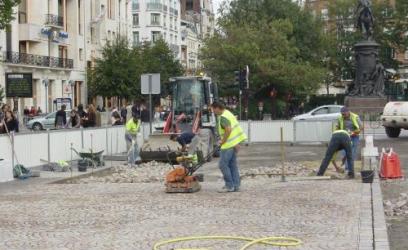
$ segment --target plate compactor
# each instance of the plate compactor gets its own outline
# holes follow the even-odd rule
[[[166,189],[166,193],[191,193],[199,191],[201,187],[199,183],[203,181],[203,175],[201,174],[196,175],[194,174],[206,161],[203,156],[202,151],[197,151],[193,154],[184,153],[183,155],[177,157],[176,160],[179,165],[175,165],[173,170],[168,173],[166,177],[166,184],[165,182]]]

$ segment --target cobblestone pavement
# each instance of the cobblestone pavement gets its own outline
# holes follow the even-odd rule
[[[358,248],[360,202],[362,193],[362,185],[358,180],[313,181],[277,183],[263,180],[244,180],[242,193],[217,194],[216,190],[220,187],[222,183],[213,182],[203,183],[203,190],[194,194],[165,194],[161,183],[139,184],[47,184],[35,185],[30,189],[7,190],[0,194],[0,249],[132,249],[149,250],[156,241],[177,237],[200,235],[230,235],[256,237],[273,236],[289,236],[301,239],[304,243],[301,247],[290,249],[337,249],[352,250]],[[204,242],[204,245],[186,243],[174,246],[180,248],[193,247],[206,247],[210,249],[238,249],[242,245],[231,242]],[[258,246],[250,249],[272,249]]]

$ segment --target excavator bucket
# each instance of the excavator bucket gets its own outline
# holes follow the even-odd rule
[[[140,155],[143,162],[151,161],[172,162],[176,162],[176,158],[179,154],[178,148],[181,146],[178,143],[170,140],[170,134],[151,134],[149,138],[143,145],[141,149]]]

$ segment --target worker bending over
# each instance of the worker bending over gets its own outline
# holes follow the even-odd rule
[[[126,124],[126,130],[125,137],[127,146],[128,154],[128,163],[131,167],[132,166],[136,163],[140,163],[139,149],[137,143],[137,135],[140,129],[140,123],[139,115],[136,113],[132,113],[132,117]]]
[[[352,155],[351,139],[349,134],[347,131],[343,130],[337,130],[335,131],[334,131],[324,158],[320,166],[319,170],[317,174],[319,176],[323,176],[335,153],[341,150],[345,150],[346,154],[347,161],[350,163],[350,168],[348,173],[348,177],[350,178],[354,178],[354,161]]]
[[[358,115],[349,111],[348,107],[343,107],[341,110],[341,115],[338,119],[336,129],[340,130],[344,130],[348,132],[350,136],[351,141],[352,153],[352,157],[354,161],[356,159],[357,151],[359,144],[360,139],[359,138],[360,133],[363,128],[361,121]],[[347,159],[346,164],[346,169],[347,171],[351,171],[351,165],[349,161]]]
[[[239,124],[236,118],[230,111],[226,110],[224,104],[219,102],[214,102],[212,105],[213,112],[217,115],[217,126],[219,135],[221,139],[219,143],[221,148],[220,155],[219,167],[223,175],[225,186],[218,192],[235,192],[239,191],[240,185],[240,176],[238,167],[237,162],[237,154],[239,150],[240,143],[246,140],[247,138],[245,134]]]
[[[187,145],[191,143],[192,143],[193,139],[195,138],[195,134],[191,132],[184,132],[179,135],[175,134],[173,134],[170,136],[170,140],[177,142],[182,146],[181,151],[185,152],[186,150],[187,152]]]

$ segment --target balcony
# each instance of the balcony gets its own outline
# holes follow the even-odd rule
[[[61,16],[50,14],[46,14],[46,19],[45,24],[50,26],[61,27],[62,29],[63,25],[63,16]]]
[[[16,52],[11,52],[9,51],[4,53],[4,61],[5,63],[16,64],[29,65],[42,67],[59,68],[68,69],[72,69],[73,67],[73,61],[72,59],[53,57],[36,55]]]
[[[162,9],[162,4],[160,3],[147,3],[147,10],[150,11],[161,11]]]

